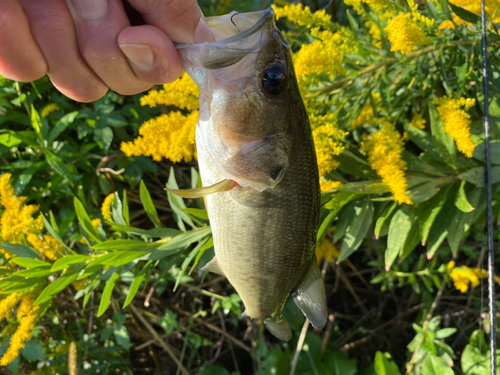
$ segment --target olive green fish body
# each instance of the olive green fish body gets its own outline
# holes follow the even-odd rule
[[[327,314],[324,286],[315,257],[315,247],[320,205],[319,178],[313,139],[306,111],[300,95],[288,45],[274,24],[272,9],[261,12],[230,15],[207,19],[208,24],[214,32],[217,42],[198,45],[182,45],[177,47],[184,67],[200,88],[200,114],[196,134],[198,159],[203,185],[207,191],[206,202],[214,240],[215,258],[206,266],[207,270],[225,275],[241,297],[249,317],[263,319],[271,332],[285,341],[292,336],[289,326],[281,313],[288,296],[293,295],[296,303],[316,328],[324,326]]]

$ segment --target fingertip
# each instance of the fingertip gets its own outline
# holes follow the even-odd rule
[[[93,80],[91,84],[80,86],[66,86],[59,83],[55,82],[51,79],[52,82],[56,89],[66,96],[73,100],[84,103],[94,102],[100,99],[108,92],[108,88],[102,81],[98,80]]]
[[[33,61],[25,60],[19,63],[14,66],[6,63],[2,64],[0,62],[0,75],[5,78],[11,80],[23,82],[30,82],[35,81],[41,78],[47,74],[47,65],[43,59]]]
[[[118,43],[122,51],[128,60],[137,77],[146,82],[153,84],[161,84],[173,82],[182,74],[182,68],[178,54],[173,43],[167,35],[157,28],[149,25],[129,27],[121,31],[118,37]]]

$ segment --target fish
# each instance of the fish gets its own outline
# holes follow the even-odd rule
[[[246,309],[243,316],[262,320],[269,331],[280,340],[289,341],[292,336],[290,325],[282,313],[289,296],[293,298],[296,304],[315,328],[325,327],[328,315],[324,282],[315,255],[316,239],[319,221],[320,197],[319,178],[314,143],[306,109],[300,94],[294,69],[289,45],[275,24],[273,8],[258,12],[244,13],[233,12],[227,15],[206,18],[207,24],[213,33],[216,41],[199,44],[176,44],[183,68],[200,88],[200,112],[196,130],[196,144],[202,188],[170,191],[187,199],[204,197],[212,231],[215,256],[203,269],[226,277],[239,295]]]

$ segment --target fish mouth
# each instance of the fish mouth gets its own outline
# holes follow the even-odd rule
[[[225,44],[237,42],[254,34],[260,30],[266,23],[274,19],[274,10],[270,7],[262,11],[245,13],[239,13],[235,11],[225,15],[220,16],[208,17],[205,20],[208,26],[214,35],[215,39],[215,42],[207,42],[201,44],[212,45],[216,45],[221,43]],[[191,43],[175,43],[175,46],[178,50],[193,46]]]

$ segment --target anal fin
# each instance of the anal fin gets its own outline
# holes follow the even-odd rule
[[[183,198],[197,198],[204,197],[208,195],[220,192],[223,192],[231,190],[239,184],[233,180],[229,179],[225,179],[213,185],[200,188],[190,189],[168,189],[166,190],[174,194]]]
[[[291,328],[287,320],[282,316],[277,319],[269,319],[264,321],[267,329],[276,337],[281,340],[285,341],[289,341],[292,336]]]
[[[217,257],[215,255],[214,258],[205,265],[202,269],[202,271],[210,272],[218,274],[222,276],[225,276],[223,272],[220,268],[217,261]]]
[[[327,321],[328,314],[324,282],[315,257],[314,258],[306,275],[296,290],[293,294],[293,297],[296,304],[315,328],[320,328],[324,327]]]

